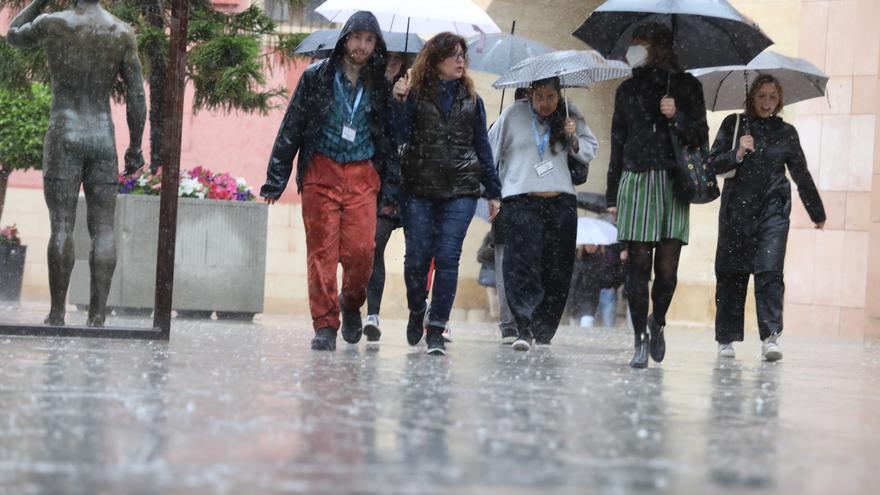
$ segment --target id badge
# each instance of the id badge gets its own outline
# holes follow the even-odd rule
[[[342,131],[342,137],[345,141],[354,142],[356,135],[356,131],[352,128],[344,124]]]
[[[533,165],[539,177],[543,177],[548,175],[554,170],[554,166],[552,161],[544,161],[544,162]]]

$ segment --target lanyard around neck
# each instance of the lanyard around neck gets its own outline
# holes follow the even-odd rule
[[[544,153],[549,144],[551,132],[549,123],[545,132],[542,136],[538,129],[537,122],[537,115],[533,109],[531,109],[531,126],[534,138],[540,158],[543,160]]]
[[[360,103],[363,93],[363,86],[358,81],[357,85],[358,89],[353,106],[349,101],[348,93],[345,89],[341,81],[342,74],[341,72],[337,72],[335,81],[337,89],[343,96],[343,101],[349,114],[350,125],[353,124],[355,113]]]

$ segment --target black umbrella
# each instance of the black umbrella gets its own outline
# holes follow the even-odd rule
[[[728,65],[745,65],[772,43],[756,24],[740,13],[725,0],[608,0],[595,10],[573,34],[608,59],[624,60],[626,52],[632,42],[632,32],[639,25],[646,22],[654,22],[666,25],[671,29],[674,39],[673,43],[682,69],[688,69]]]
[[[341,29],[325,29],[313,32],[308,36],[295,48],[294,53],[300,55],[310,56],[316,58],[325,58],[329,56],[336,45]],[[406,35],[402,33],[383,32],[382,36],[388,51],[412,54],[418,53],[423,44],[421,40],[417,35],[413,34]]]

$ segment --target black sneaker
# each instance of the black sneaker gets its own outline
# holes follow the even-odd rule
[[[647,325],[649,330],[650,338],[649,350],[651,358],[658,363],[662,362],[665,357],[665,353],[666,349],[665,345],[664,330],[665,326],[658,324],[654,319],[653,315],[649,315]]]
[[[524,336],[518,336],[516,340],[512,345],[513,350],[520,351],[527,351],[531,349],[532,345],[532,338]]]
[[[515,328],[508,328],[504,327],[506,328],[501,328],[501,345],[512,345],[516,341],[517,333]]]
[[[426,310],[415,312],[411,311],[407,327],[407,337],[408,343],[412,346],[417,345],[421,340],[422,336],[424,333],[424,321]]]
[[[426,335],[427,354],[432,355],[446,355],[445,340],[443,337],[444,328],[428,327]]]
[[[355,309],[347,309],[344,304],[343,297],[341,293],[338,297],[341,317],[341,327],[343,339],[348,343],[352,344],[356,344],[360,341],[363,331],[361,316],[359,308]]]
[[[337,329],[330,327],[326,327],[317,330],[311,344],[311,350],[328,351],[335,351],[336,347]]]
[[[534,343],[534,347],[537,348],[547,348],[551,347],[551,342],[549,339],[543,338],[535,338]]]

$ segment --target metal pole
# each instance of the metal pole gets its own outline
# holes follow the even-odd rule
[[[505,95],[505,88],[502,89],[501,101],[499,111],[499,116],[502,111],[503,111],[503,107]],[[513,19],[511,28],[510,33],[512,36],[515,32],[515,30],[516,20],[514,20]],[[509,46],[509,50],[512,50],[512,46]]]
[[[168,74],[164,107],[168,130],[162,163],[162,184],[160,200],[160,207],[154,313],[154,326],[160,330],[163,338],[167,340],[170,336],[178,201],[179,173],[180,164],[185,84],[185,73],[189,0],[172,0],[172,12],[170,22],[170,38]]]

